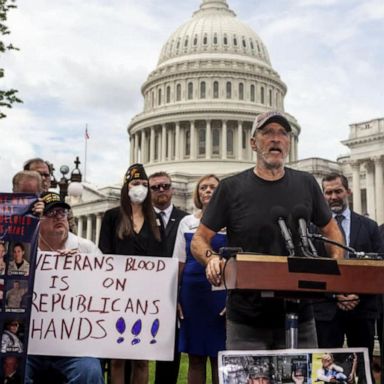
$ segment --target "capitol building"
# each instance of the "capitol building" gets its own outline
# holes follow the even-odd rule
[[[142,87],[145,108],[130,120],[127,131],[130,141],[130,163],[143,162],[148,175],[158,171],[167,171],[173,179],[174,204],[189,211],[193,210],[192,193],[196,180],[203,174],[213,173],[224,177],[254,166],[256,158],[249,145],[252,123],[257,114],[270,110],[277,110],[285,114],[292,127],[291,148],[287,166],[311,172],[319,182],[323,175],[331,171],[343,172],[348,178],[353,192],[351,203],[354,210],[360,213],[367,214],[380,224],[384,222],[383,190],[384,118],[351,124],[349,137],[342,142],[349,150],[349,155],[340,157],[337,162],[319,158],[298,160],[299,135],[302,129],[296,119],[283,107],[287,86],[273,67],[266,47],[255,31],[238,19],[226,0],[202,0],[199,9],[194,12],[191,18],[174,31],[163,45],[157,65],[149,75]],[[70,198],[78,225],[78,234],[97,242],[103,213],[108,209],[119,204],[120,186],[97,189],[85,183],[82,198]]]

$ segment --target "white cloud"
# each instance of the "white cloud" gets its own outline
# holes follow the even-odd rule
[[[131,118],[142,110],[141,85],[156,65],[162,46],[178,26],[189,19],[201,4],[200,0],[189,1],[123,0],[69,0],[63,1],[41,0],[18,0],[18,10],[10,11],[9,23],[12,33],[9,39],[22,50],[2,56],[6,75],[3,82],[4,86],[18,88],[24,101],[24,105],[16,105],[0,123],[5,140],[0,141],[0,162],[2,171],[0,190],[10,190],[11,177],[28,157],[40,156],[53,161],[58,169],[61,164],[71,165],[77,154],[83,162],[85,123],[89,128],[87,179],[99,185],[119,182],[128,165],[129,157],[127,127]],[[240,19],[250,25],[261,37],[269,51],[273,66],[287,85],[286,110],[297,118],[302,127],[298,152],[303,157],[317,156],[334,159],[346,150],[339,142],[349,136],[348,124],[358,121],[383,116],[382,97],[384,82],[382,75],[384,22],[384,5],[382,0],[311,0],[256,2],[252,0],[227,0],[229,6],[234,9]]]

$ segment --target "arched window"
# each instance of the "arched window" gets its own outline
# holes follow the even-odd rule
[[[153,90],[151,93],[151,101],[152,109],[154,107],[155,99],[155,94]]]
[[[220,153],[220,133],[221,129],[216,127],[212,129],[212,154],[215,155],[219,155]]]
[[[217,45],[218,40],[216,32],[214,35],[213,42],[214,45]]]
[[[243,83],[239,83],[239,100],[244,100],[244,85]]]
[[[166,91],[166,102],[169,103],[170,103],[170,92],[171,94],[170,86],[167,86]]]
[[[196,34],[194,38],[193,45],[196,46],[197,45],[197,41],[198,41],[197,35]]]
[[[176,89],[176,101],[181,101],[181,84],[177,84]]]
[[[189,100],[193,99],[193,84],[194,83],[190,82],[188,84],[188,98]]]
[[[235,35],[233,38],[233,42],[234,46],[237,46],[237,39]]]
[[[227,82],[226,85],[226,98],[229,99],[232,97],[232,86],[231,82]]]
[[[242,42],[242,44],[245,49],[246,47],[246,41],[243,37]]]
[[[252,40],[250,40],[250,44],[252,51],[254,49],[254,45]]]
[[[218,81],[214,81],[213,86],[213,98],[217,99],[218,97],[219,99],[219,83]]]
[[[250,98],[251,102],[254,102],[255,100],[255,85],[253,84],[251,84],[250,89]]]
[[[186,36],[184,43],[184,47],[187,47],[188,45],[188,36]]]
[[[189,128],[185,130],[185,148],[184,152],[185,156],[190,156],[190,138],[191,140],[190,133],[191,135],[190,130]]]
[[[205,99],[206,97],[206,85],[205,81],[202,81],[200,84],[200,97],[201,99]]]
[[[207,45],[208,40],[207,35],[204,35],[203,41],[203,45]]]
[[[272,90],[269,90],[269,105],[272,106]]]
[[[162,94],[161,89],[158,89],[158,105],[162,104],[161,103]]]
[[[261,104],[264,104],[265,102],[265,96],[264,91],[265,93],[263,85],[260,90],[260,98]]]
[[[227,131],[227,153],[229,156],[233,156],[234,140],[234,132],[233,128],[228,128]]]
[[[223,41],[224,45],[228,45],[228,40],[226,35],[224,35]]]
[[[204,128],[200,128],[198,132],[198,155],[205,155],[206,143],[206,129]]]

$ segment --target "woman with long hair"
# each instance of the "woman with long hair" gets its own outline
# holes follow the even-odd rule
[[[210,174],[204,176],[199,179],[194,191],[194,204],[198,211],[194,214],[186,216],[180,222],[174,250],[173,257],[179,259],[179,274],[180,278],[179,307],[180,328],[179,351],[187,353],[189,358],[188,379],[188,384],[206,384],[206,363],[210,359],[213,384],[218,384],[218,368],[217,357],[218,351],[225,349],[225,303],[226,295],[225,291],[212,291],[210,283],[206,280],[205,268],[193,258],[190,247],[191,241],[212,195],[219,182],[217,176]],[[212,250],[217,251],[227,243],[226,233],[222,231],[215,235],[212,241]]]
[[[120,206],[106,211],[102,223],[100,234],[99,247],[104,254],[113,254],[143,256],[164,256],[165,252],[165,241],[163,241],[163,230],[161,224],[161,220],[157,217],[152,205],[151,195],[148,191],[148,178],[142,164],[133,164],[128,169],[124,178],[124,183],[121,190]],[[143,360],[132,360],[131,369],[131,382],[137,384],[148,384],[148,362]],[[114,359],[111,363],[111,372],[113,384],[122,384],[129,383],[130,381],[125,379],[125,360]]]

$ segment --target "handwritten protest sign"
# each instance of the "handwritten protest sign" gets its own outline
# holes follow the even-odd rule
[[[89,356],[115,358],[157,360],[173,360],[173,355],[176,313],[177,281],[178,264],[176,260],[167,258],[109,255],[70,254],[63,256],[56,253],[40,252],[37,257],[35,282],[30,333],[29,353],[40,355],[73,356]]]
[[[26,354],[28,343],[28,331],[30,319],[30,311],[34,272],[34,265],[37,247],[37,233],[39,219],[32,214],[32,207],[38,198],[34,195],[22,194],[0,193],[0,333],[1,337],[0,360],[0,383],[4,382],[6,377],[12,377],[12,383],[24,383],[24,376],[26,360]]]

